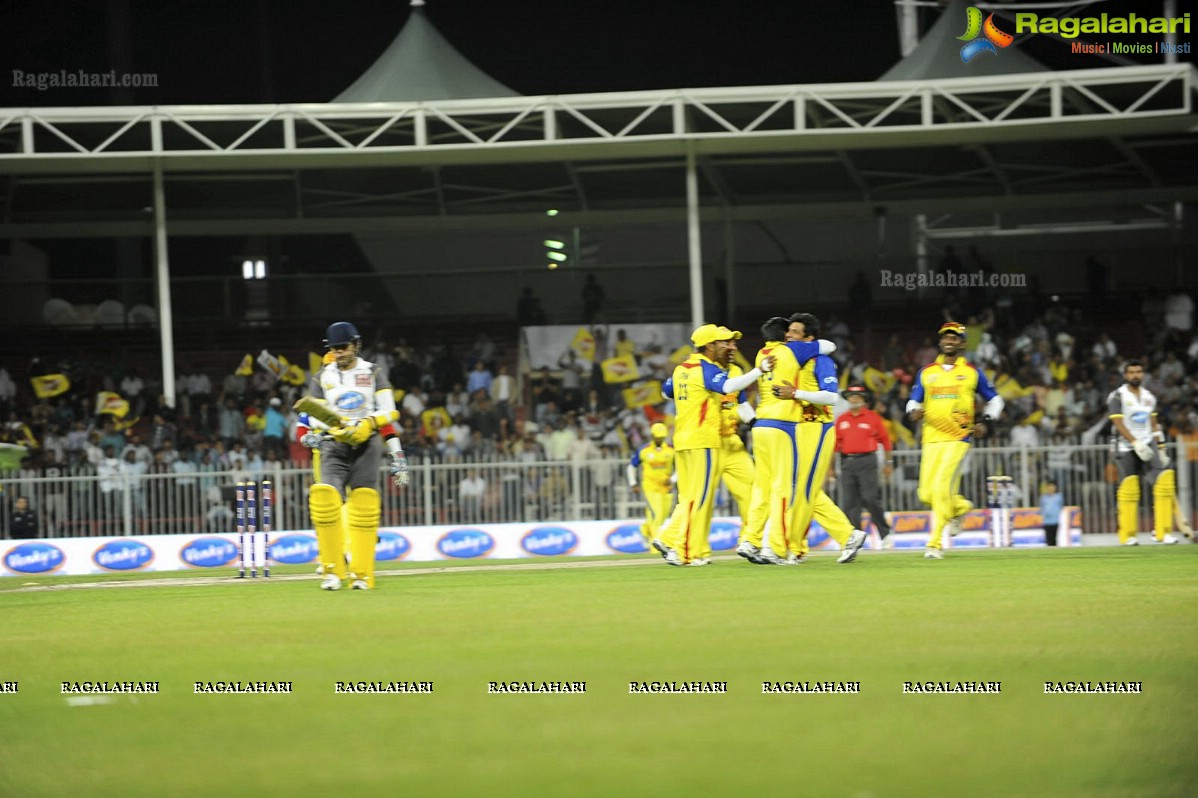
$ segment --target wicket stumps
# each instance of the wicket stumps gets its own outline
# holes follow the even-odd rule
[[[248,568],[250,578],[257,578],[260,569],[264,578],[269,578],[269,538],[272,520],[273,490],[271,481],[263,481],[260,486],[261,496],[261,506],[259,510],[259,485],[254,482],[238,482],[236,488],[236,525],[240,554],[239,578],[246,578]]]
[[[1013,503],[1013,477],[1006,475],[993,475],[987,477],[987,502],[990,512],[991,546],[999,548],[1010,547],[1012,543],[1011,526],[1011,510]]]

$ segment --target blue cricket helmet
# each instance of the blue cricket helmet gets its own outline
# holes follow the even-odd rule
[[[361,337],[358,331],[354,325],[348,322],[335,322],[327,328],[324,344],[326,348],[361,342]]]

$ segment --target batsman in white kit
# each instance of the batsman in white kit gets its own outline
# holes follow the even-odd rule
[[[322,590],[338,590],[348,578],[353,589],[373,589],[375,555],[381,514],[381,500],[377,488],[384,445],[379,430],[399,420],[390,379],[380,367],[359,357],[361,338],[355,326],[347,322],[336,322],[328,327],[324,346],[335,355],[310,381],[308,394],[297,402],[295,409],[306,416],[312,438],[303,442],[320,453],[314,483],[309,494],[310,513],[319,542],[323,569]],[[408,484],[407,464],[397,437],[389,438],[391,472],[398,486]],[[348,543],[349,564],[345,556]]]
[[[1175,516],[1175,474],[1165,447],[1165,438],[1157,418],[1157,402],[1155,396],[1143,386],[1144,367],[1139,360],[1128,360],[1124,368],[1125,383],[1108,395],[1108,411],[1112,424],[1119,483],[1117,489],[1117,528],[1120,544],[1136,546],[1141,495],[1150,491],[1153,497],[1154,539],[1157,543],[1174,544],[1180,542],[1170,532]]]

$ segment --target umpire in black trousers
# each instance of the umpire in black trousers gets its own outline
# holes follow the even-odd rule
[[[884,471],[888,477],[893,468],[892,443],[881,416],[866,406],[869,393],[863,386],[855,385],[847,388],[841,393],[849,403],[849,409],[836,419],[836,450],[840,455],[839,479],[841,491],[840,496],[843,510],[856,528],[863,528],[861,521],[862,508],[869,511],[885,547],[889,547],[890,528],[880,501],[877,449],[881,446],[885,454]]]

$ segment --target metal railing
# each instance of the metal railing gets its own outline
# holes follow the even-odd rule
[[[45,478],[33,471],[7,472],[0,480],[0,533],[9,538],[14,499],[24,495],[38,514],[41,537],[233,532],[235,523],[233,490],[239,481],[271,479],[275,487],[274,527],[279,530],[310,529],[306,496],[313,479],[309,467],[278,467],[260,472],[235,471]],[[412,462],[410,486],[400,491],[380,472],[379,486],[384,526],[595,520],[638,517],[643,513],[643,502],[630,491],[624,477],[626,458],[568,461]],[[987,475],[1008,474],[1020,491],[1022,505],[1036,505],[1043,479],[1054,479],[1067,504],[1081,506],[1086,532],[1114,532],[1115,486],[1108,471],[1111,448],[1103,444],[1027,448],[973,446],[963,466],[961,492],[979,507],[985,507]],[[882,502],[885,510],[923,510],[917,496],[920,450],[895,450],[893,475],[882,482]],[[1198,469],[1198,445],[1171,444],[1181,507],[1189,520]],[[716,514],[736,514],[737,508],[722,485],[717,494]],[[482,491],[463,491],[464,479],[482,478]],[[839,484],[828,486],[829,496],[841,504]]]

